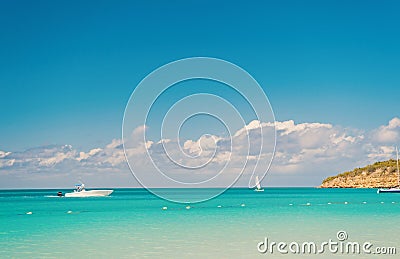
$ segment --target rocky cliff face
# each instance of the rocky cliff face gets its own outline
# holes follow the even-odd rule
[[[399,185],[398,181],[398,177],[396,164],[396,160],[387,160],[389,161],[380,162],[361,168],[357,168],[352,171],[347,172],[340,174],[336,176],[330,177],[324,180],[320,187],[323,188],[386,188],[395,187]]]

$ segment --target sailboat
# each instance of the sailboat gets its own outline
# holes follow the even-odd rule
[[[399,155],[397,145],[396,147],[396,152],[397,158],[396,156],[397,168],[398,180],[398,184],[399,186],[396,188],[382,189],[384,188],[378,189],[377,193],[400,193],[400,178],[399,163]]]
[[[260,182],[258,177],[257,175],[255,180],[256,186],[257,187],[253,190],[258,192],[262,192],[265,190],[261,188]]]

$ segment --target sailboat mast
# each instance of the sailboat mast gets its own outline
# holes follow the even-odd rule
[[[395,158],[397,158],[396,163],[397,161],[397,168],[398,178],[399,188],[400,186],[400,178],[399,163],[399,159],[398,148],[396,145],[396,153],[397,157]]]

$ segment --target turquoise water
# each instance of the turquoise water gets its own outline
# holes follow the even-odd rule
[[[63,198],[55,197],[57,190],[12,190],[0,191],[0,258],[8,257],[51,258],[91,257],[180,258],[293,258],[310,257],[310,255],[276,254],[262,254],[257,251],[257,244],[266,238],[278,242],[287,242],[326,241],[336,238],[336,233],[340,230],[346,230],[349,240],[361,242],[370,241],[376,246],[395,246],[400,254],[400,194],[377,194],[375,189],[326,189],[304,188],[270,188],[258,193],[248,189],[231,189],[220,196],[207,202],[192,204],[190,209],[186,209],[187,205],[168,202],[158,198],[142,189],[116,189],[111,196],[100,198]],[[175,192],[185,196],[195,195],[199,190],[192,189],[178,190],[170,189],[165,191]],[[322,256],[329,257],[333,254],[311,255],[316,259]],[[356,258],[375,258],[371,255],[360,255]],[[165,205],[168,210],[161,210]],[[354,258],[354,256],[341,255],[347,257]],[[397,258],[392,255],[387,258]]]

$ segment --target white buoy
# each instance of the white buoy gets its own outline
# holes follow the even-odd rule
[[[347,205],[348,203],[349,202],[345,202],[343,203]]]
[[[70,210],[66,212],[68,213],[66,214],[71,214],[73,212]]]
[[[241,203],[241,207],[245,207],[245,206],[244,202],[242,205]]]
[[[161,208],[163,209],[161,210],[167,210],[169,208],[165,206]]]
[[[293,206],[293,204],[289,204],[289,206]]]
[[[188,205],[189,206],[186,206],[187,211],[188,210],[192,207]]]
[[[329,202],[328,201],[328,205],[331,205],[333,203]]]
[[[365,202],[364,200],[363,204],[367,204],[366,200]]]
[[[219,205],[216,207],[220,208],[223,206]]]
[[[311,206],[311,203],[307,203],[306,206]]]
[[[384,204],[383,200],[381,203],[382,204]]]
[[[32,215],[33,213],[30,211],[25,214],[29,215]]]
[[[392,202],[392,204],[395,204],[395,202]]]

